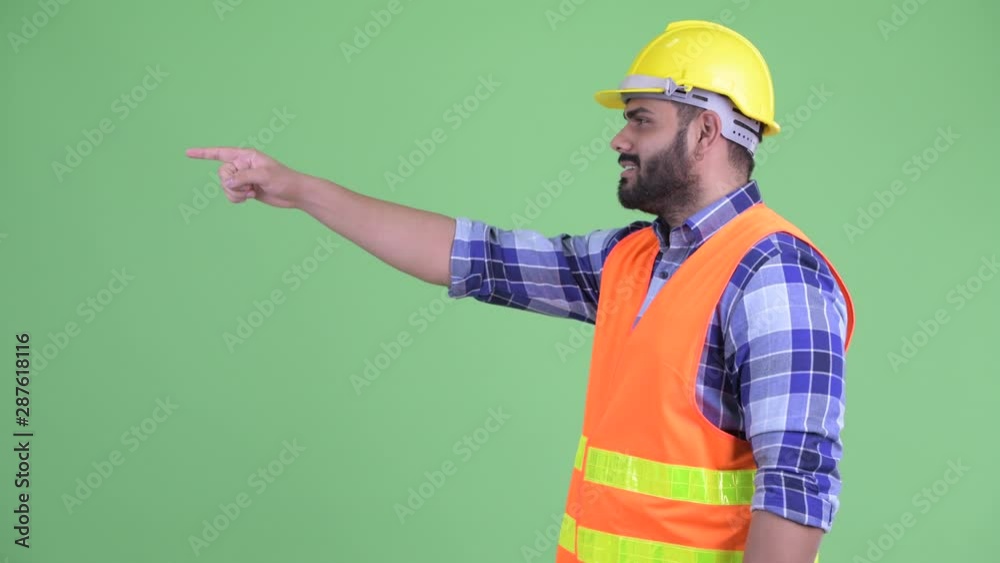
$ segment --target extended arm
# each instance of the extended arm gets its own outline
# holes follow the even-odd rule
[[[455,219],[433,212],[413,208],[367,196],[350,190],[327,180],[304,175],[301,180],[303,184],[298,208],[392,267],[430,283],[445,286],[450,284],[450,259],[455,229]]]
[[[591,320],[595,317],[600,271],[607,243],[619,230],[598,231],[579,236],[562,235],[547,237],[530,230],[508,230],[463,218],[456,219],[362,195],[323,179],[306,177],[299,208],[393,267],[431,283],[448,286],[452,298],[470,296],[484,302],[555,316]]]
[[[588,320],[595,319],[600,270],[614,238],[629,232],[629,228],[594,232],[580,236],[561,235],[547,238],[534,231],[506,230],[461,218],[457,219],[363,195],[331,181],[297,172],[256,150],[230,147],[189,148],[187,156],[220,161],[219,175],[228,198],[236,204],[252,198],[272,206],[299,209],[394,268],[430,283],[447,286],[452,297],[472,296],[481,301],[553,315]]]

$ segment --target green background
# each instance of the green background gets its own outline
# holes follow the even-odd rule
[[[256,143],[287,165],[375,197],[510,227],[531,201],[546,203],[526,227],[551,235],[619,226],[643,216],[620,209],[615,196],[619,168],[601,130],[622,117],[595,104],[593,91],[618,84],[638,50],[673,20],[704,19],[727,23],[753,40],[771,65],[783,133],[762,154],[756,175],[768,203],[800,226],[838,266],[854,294],[858,324],[849,358],[842,509],[821,550],[825,561],[983,561],[998,552],[995,435],[988,428],[998,387],[994,347],[1000,282],[980,275],[981,260],[998,253],[997,194],[986,167],[996,157],[997,3],[969,0],[812,2],[743,0],[613,2],[600,0],[558,2],[406,2],[359,52],[343,51],[389,2],[203,2],[69,2],[48,18],[35,0],[2,3],[4,205],[0,206],[1,309],[9,377],[13,375],[15,334],[29,331],[36,364],[31,383],[31,549],[14,546],[14,441],[6,438],[0,492],[1,562],[354,561],[551,561],[555,544],[541,539],[562,511],[581,419],[591,342],[584,324],[441,297],[443,289],[406,277],[298,211],[229,203],[213,181],[215,164],[185,158],[186,147]],[[437,127],[448,137],[393,191],[384,176]],[[251,502],[197,556],[189,541],[241,494]],[[449,461],[455,469],[417,511],[401,520],[393,508]],[[244,342],[229,346],[223,338],[278,289],[283,300]],[[500,85],[455,129],[445,113],[491,75]],[[402,333],[408,344],[360,393],[351,382]],[[493,408],[511,417],[474,452],[453,446],[483,427]],[[912,160],[934,145],[941,127],[959,138],[916,178]],[[293,289],[290,268],[308,266],[321,239],[333,239],[339,247]],[[946,476],[949,461],[971,468],[931,505],[918,497]],[[949,321],[917,339],[923,346],[895,367],[891,358],[942,309]],[[858,235],[859,208],[874,210],[896,180],[900,194]],[[573,181],[551,202],[538,194],[564,170]],[[262,490],[249,477],[269,465],[281,472]],[[14,388],[7,379],[5,427],[14,433]],[[46,23],[23,41],[13,39],[33,16]],[[584,168],[575,151],[591,143],[602,148]],[[80,503],[66,502],[89,477],[97,485]],[[285,440],[305,448],[286,465],[280,461]],[[134,90],[144,98],[125,114],[120,97]],[[887,534],[908,512],[914,517],[897,540]],[[158,64],[165,77],[144,90],[143,79]],[[585,340],[570,355],[556,352],[576,334]],[[833,94],[808,110],[813,87]],[[114,129],[85,146],[102,119]],[[959,302],[952,292],[959,284],[978,291]],[[116,449],[124,462],[99,479]],[[74,162],[66,147],[81,144],[87,155]],[[275,112],[285,112],[288,123],[269,131]],[[124,289],[113,281],[116,271],[134,277]],[[165,419],[156,400],[178,406]],[[146,422],[143,442],[127,436]],[[86,300],[105,299],[99,313]],[[38,370],[46,344],[52,357]]]

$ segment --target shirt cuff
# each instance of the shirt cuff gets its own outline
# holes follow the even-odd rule
[[[836,495],[823,494],[815,478],[808,475],[775,469],[763,469],[757,471],[755,478],[755,490],[750,509],[767,511],[787,520],[803,525],[822,529],[825,533],[830,531],[833,519],[838,509],[838,499]]]
[[[473,282],[476,276],[471,275],[473,268],[471,251],[474,226],[474,222],[467,217],[457,217],[450,259],[450,282],[448,290],[449,297],[456,298],[463,298],[473,293],[479,286]]]

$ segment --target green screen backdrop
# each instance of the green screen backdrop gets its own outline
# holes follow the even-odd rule
[[[995,469],[996,323],[1000,294],[996,187],[986,172],[996,155],[999,8],[987,0],[897,0],[804,3],[790,0],[461,2],[455,1],[268,2],[248,0],[108,1],[31,0],[3,2],[3,197],[0,237],[4,452],[0,457],[0,563],[303,561],[551,561],[579,432],[592,338],[590,325],[461,300],[393,269],[299,211],[229,203],[219,189],[214,163],[185,158],[188,146],[253,145],[293,168],[405,205],[556,235],[624,225],[643,216],[620,208],[615,195],[619,167],[608,143],[623,117],[594,103],[593,92],[619,83],[636,53],[671,21],[701,18],[729,25],[756,43],[773,71],[781,134],[761,146],[756,176],[767,202],[803,229],[840,268],[856,300],[857,328],[848,361],[842,507],[820,553],[827,562],[992,561],[998,551]],[[26,333],[31,357],[25,396],[17,391],[17,336]]]

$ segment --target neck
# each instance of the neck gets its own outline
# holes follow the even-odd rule
[[[672,229],[682,224],[690,217],[722,198],[747,184],[749,180],[730,177],[726,179],[717,179],[701,183],[694,192],[694,197],[689,201],[675,208],[663,210],[659,215]]]

